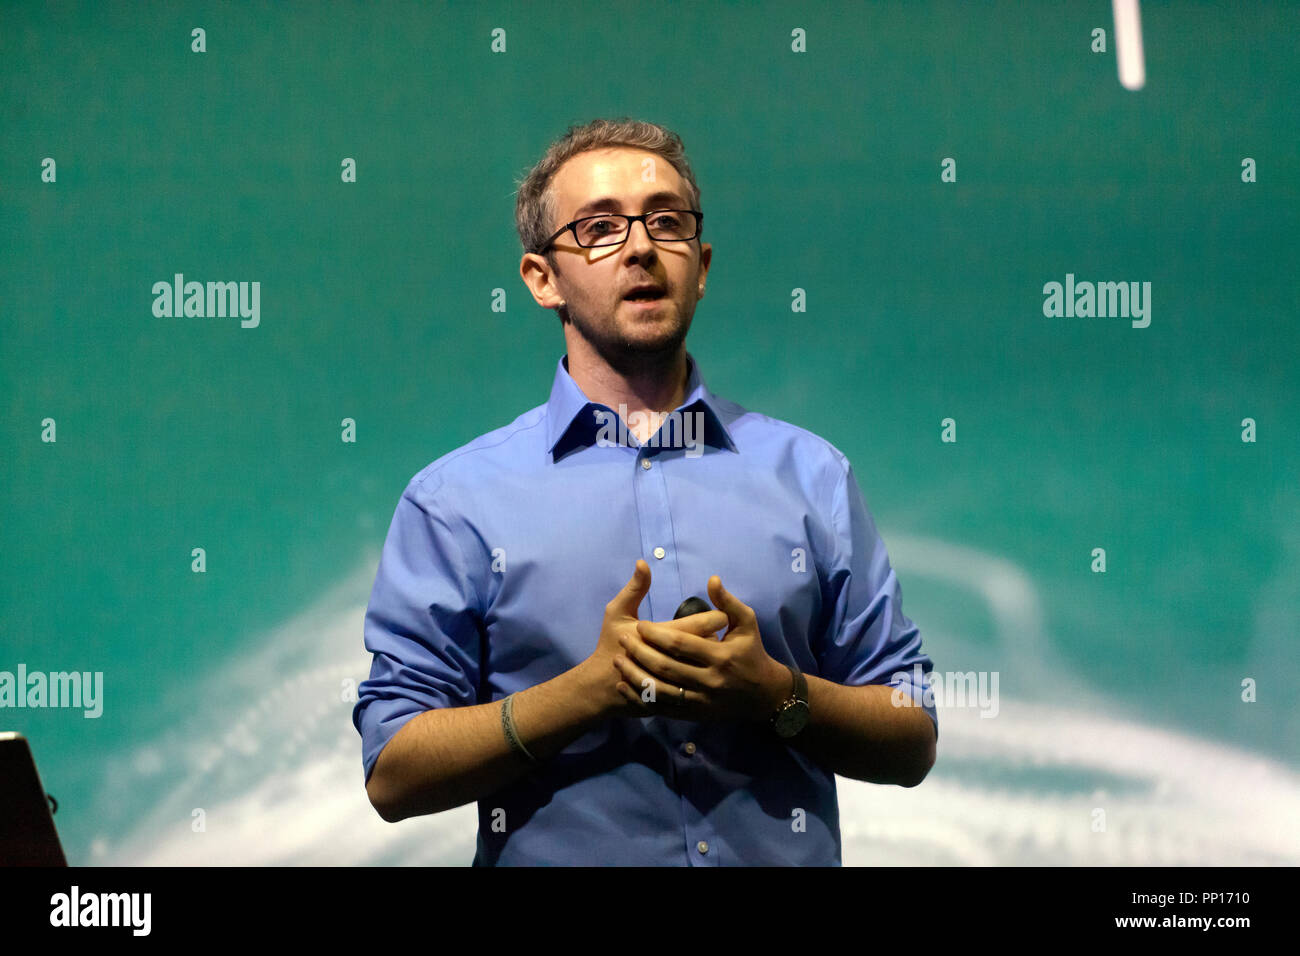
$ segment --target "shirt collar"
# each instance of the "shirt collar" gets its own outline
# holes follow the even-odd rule
[[[592,402],[578,386],[567,370],[567,352],[558,362],[547,407],[548,449],[555,460],[573,448],[595,443],[602,423],[597,420],[596,411],[605,410],[617,416],[617,411],[601,403]],[[724,423],[724,411],[717,399],[708,389],[693,357],[687,352],[688,375],[685,397],[677,412],[702,411],[704,415],[704,442],[715,447],[735,450],[735,445]],[[637,440],[628,431],[627,442],[631,444]]]

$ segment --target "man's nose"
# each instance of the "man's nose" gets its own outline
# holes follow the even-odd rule
[[[656,247],[653,239],[649,236],[647,224],[643,219],[630,223],[629,233],[626,243],[630,250],[641,256],[652,254]]]

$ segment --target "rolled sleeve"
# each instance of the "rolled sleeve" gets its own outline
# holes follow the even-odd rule
[[[436,496],[412,482],[400,498],[387,535],[364,621],[364,644],[373,655],[370,677],[360,684],[352,720],[362,739],[363,771],[367,782],[381,750],[407,721],[428,709],[476,704],[480,673],[481,629],[475,590],[464,549],[453,531],[454,521]]]
[[[841,473],[835,484],[831,508],[833,533],[827,573],[826,600],[832,609],[820,647],[819,663],[823,679],[850,686],[878,683],[900,688],[923,706],[938,731],[936,709],[931,695],[924,693],[933,664],[923,650],[919,628],[903,613],[901,587],[890,564],[886,548],[867,509],[849,462],[841,456]]]

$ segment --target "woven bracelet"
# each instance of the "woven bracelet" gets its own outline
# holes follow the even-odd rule
[[[511,748],[522,754],[532,763],[537,763],[536,758],[525,748],[516,731],[513,718],[513,693],[504,699],[501,714],[503,730],[506,738]]]

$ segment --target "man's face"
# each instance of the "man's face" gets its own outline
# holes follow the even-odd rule
[[[554,307],[563,300],[572,325],[601,355],[616,365],[618,358],[631,353],[672,353],[682,346],[698,300],[703,294],[712,248],[698,241],[657,241],[649,237],[643,222],[635,222],[623,245],[587,248],[578,245],[570,229],[554,240],[556,264],[549,283],[534,269],[529,285],[543,307]],[[556,217],[552,231],[567,222],[603,212],[638,214],[661,209],[692,209],[688,189],[674,167],[655,153],[632,148],[607,148],[579,154],[566,161],[553,177],[551,185]],[[635,286],[649,284],[657,286],[662,294],[652,301],[633,301],[626,297]]]

